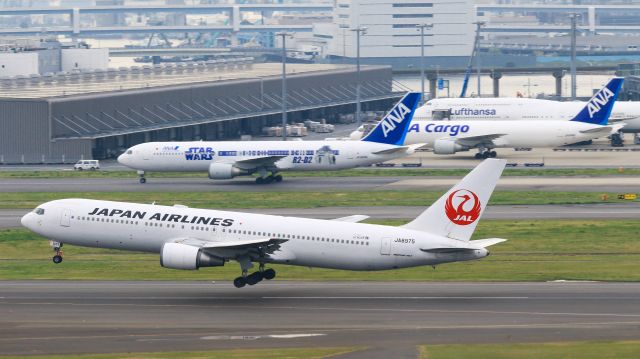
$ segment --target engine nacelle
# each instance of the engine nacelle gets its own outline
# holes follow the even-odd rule
[[[225,179],[230,179],[237,176],[243,175],[247,175],[250,173],[247,171],[236,167],[231,164],[225,163],[212,163],[209,167],[208,174],[210,179],[222,180]]]
[[[178,243],[165,243],[161,248],[160,262],[161,266],[167,268],[189,270],[195,270],[204,267],[223,266],[225,262],[223,258],[214,257],[204,252],[202,248]]]
[[[443,139],[439,139],[434,142],[433,151],[436,154],[442,154],[444,155],[453,154],[459,151],[466,151],[470,149],[457,143],[453,140]]]

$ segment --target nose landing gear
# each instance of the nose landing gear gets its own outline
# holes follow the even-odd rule
[[[143,171],[137,171],[137,173],[139,177],[139,182],[142,184],[146,183],[145,172]]]
[[[60,248],[64,245],[62,243],[54,241],[50,241],[50,245],[51,245],[56,254],[53,256],[52,261],[56,264],[58,264],[62,262],[63,258],[63,252]]]

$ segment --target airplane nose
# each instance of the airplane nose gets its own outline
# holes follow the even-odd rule
[[[128,157],[130,157],[125,154],[127,153],[124,153],[117,157],[118,164],[119,163],[123,165],[128,165]]]
[[[30,212],[21,217],[21,223],[23,227],[30,228],[32,213]]]

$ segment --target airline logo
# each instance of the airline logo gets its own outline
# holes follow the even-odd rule
[[[452,115],[461,116],[495,116],[497,113],[496,109],[490,109],[492,108],[484,109],[480,109],[464,108],[465,107],[457,109],[452,110]]]
[[[219,218],[185,215],[170,213],[165,213],[157,212],[150,215],[145,211],[134,211],[122,209],[101,208],[97,207],[87,214],[90,216],[97,216],[138,219],[152,221],[202,225],[221,226],[227,227],[233,225],[234,221],[233,219],[225,218]]]
[[[405,120],[405,116],[412,112],[404,103],[400,102],[380,123],[385,139],[389,133],[396,129],[397,125],[401,123]]]
[[[447,133],[452,137],[456,136],[460,133],[466,133],[470,130],[470,126],[466,125],[447,125],[432,123],[428,123],[425,127],[425,132],[430,133]],[[420,127],[418,123],[413,123],[407,132],[420,132]]]
[[[445,215],[455,224],[465,226],[474,223],[479,218],[481,210],[481,205],[480,201],[475,193],[468,190],[462,189],[452,192],[447,199],[445,205]]]
[[[604,87],[588,102],[587,107],[589,114],[589,118],[593,118],[594,114],[595,114],[601,110],[602,106],[606,105],[611,98],[615,96],[613,92],[607,87]]]
[[[185,160],[212,160],[215,153],[211,147],[190,147],[185,153]]]

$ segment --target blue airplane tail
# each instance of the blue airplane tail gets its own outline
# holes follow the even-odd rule
[[[570,121],[574,121],[600,125],[607,125],[613,106],[617,98],[622,86],[624,78],[613,78],[585,104],[585,107]]]
[[[402,145],[404,141],[416,108],[421,98],[421,94],[417,92],[409,92],[386,114],[376,127],[361,140],[364,141],[373,142],[396,145]]]

